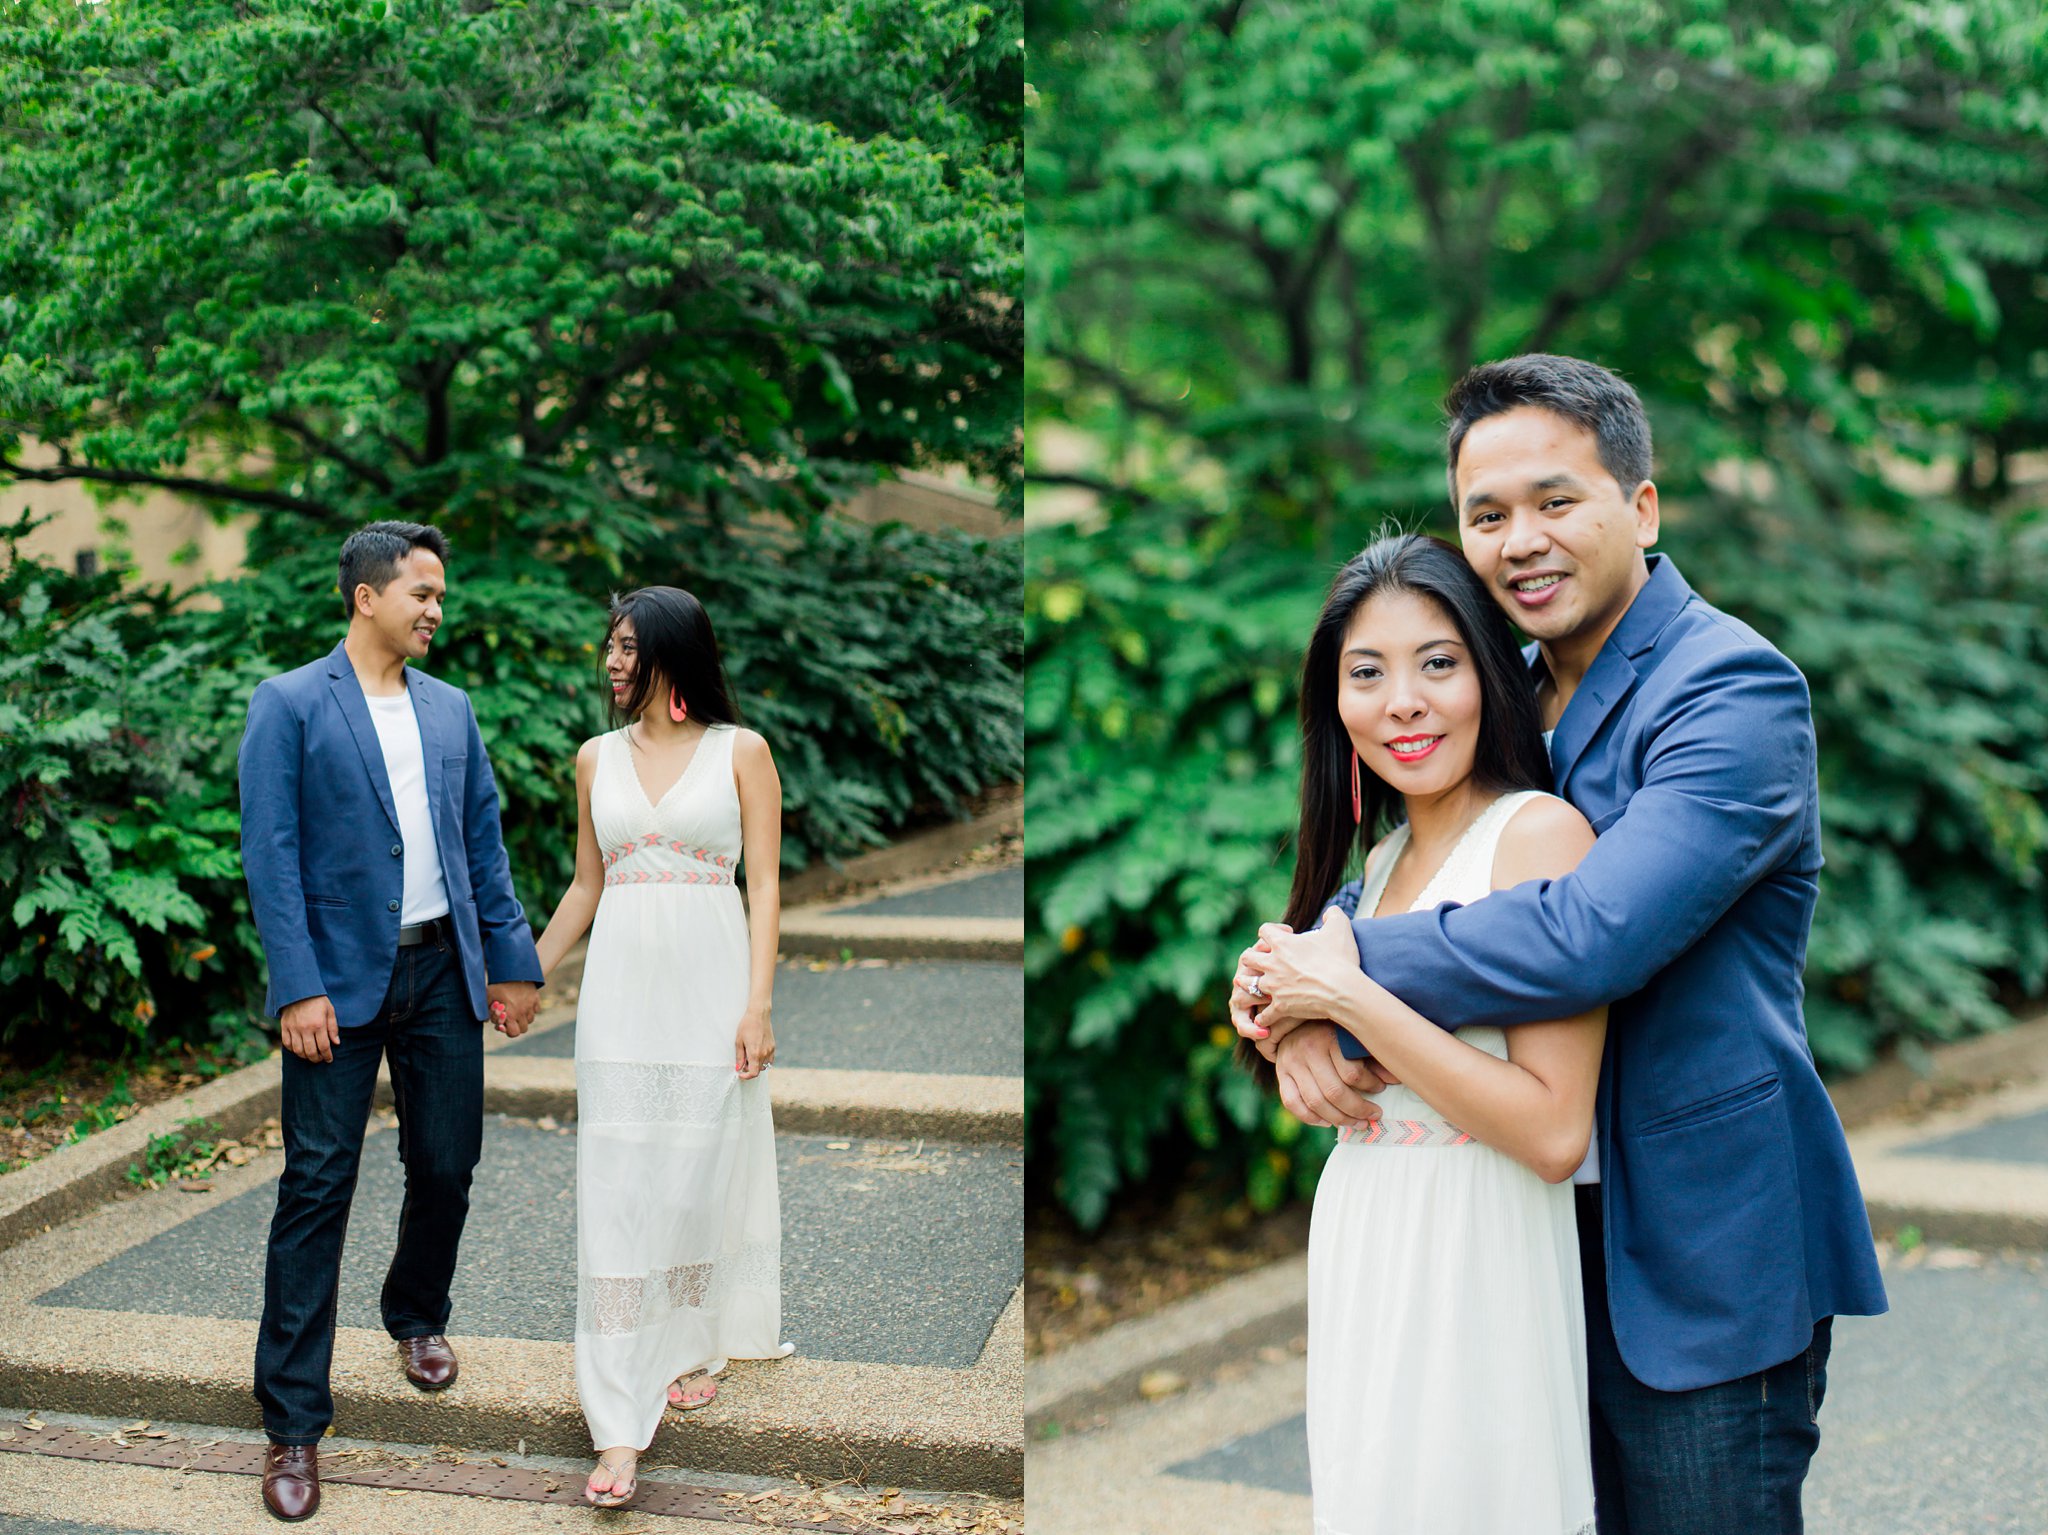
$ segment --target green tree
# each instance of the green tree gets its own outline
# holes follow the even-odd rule
[[[1432,7],[1136,0],[1045,11],[1028,83],[1027,452],[1045,522],[1031,531],[1027,576],[1032,1146],[1069,1210],[1091,1223],[1165,1143],[1227,1152],[1261,1204],[1310,1189],[1323,1151],[1227,1068],[1221,1009],[1234,952],[1283,903],[1297,759],[1291,701],[1301,645],[1330,573],[1387,518],[1446,527],[1439,399],[1473,361],[1530,350],[1572,351],[1618,369],[1643,393],[1656,429],[1667,548],[1707,596],[1755,621],[1808,671],[1820,731],[1829,869],[1809,962],[1809,1033],[1825,1066],[1857,1068],[1881,1045],[1998,1026],[2001,998],[2039,991],[2047,974],[2048,650],[2036,621],[2048,589],[2037,454],[2048,445],[2047,35],[2038,9],[1998,1],[1936,10],[1891,0],[1763,5],[1472,0]]]
[[[110,498],[158,487],[254,517],[248,576],[212,587],[210,608],[23,571],[0,595],[0,624],[40,660],[102,655],[107,697],[82,679],[60,699],[38,697],[32,664],[8,672],[0,699],[0,779],[36,819],[35,854],[0,863],[4,1003],[44,1028],[155,1003],[168,924],[203,930],[242,968],[214,979],[205,1006],[229,1012],[252,995],[246,928],[208,850],[146,842],[199,908],[164,906],[136,954],[33,890],[90,890],[126,865],[91,840],[136,815],[138,795],[232,849],[235,735],[254,679],[324,652],[341,633],[332,561],[346,531],[376,516],[430,519],[454,542],[450,618],[431,668],[471,690],[498,772],[516,884],[538,920],[570,872],[574,746],[602,725],[596,651],[609,590],[668,581],[695,589],[716,620],[743,709],[776,746],[787,798],[786,863],[846,853],[1022,772],[1017,543],[856,527],[827,509],[897,469],[964,467],[1020,502],[1022,8],[935,0],[771,0],[710,8],[663,0],[437,4],[419,0],[120,1],[24,0],[0,20],[0,483],[79,482]],[[179,741],[154,758],[137,739]]]

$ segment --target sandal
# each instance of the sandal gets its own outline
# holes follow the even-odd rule
[[[621,1463],[600,1455],[597,1464],[586,1483],[585,1498],[592,1506],[605,1509],[623,1507],[631,1501],[637,1490],[637,1452],[628,1452],[630,1458]],[[608,1479],[609,1486],[603,1490],[598,1489],[596,1482],[600,1472]],[[620,1480],[622,1474],[625,1480],[622,1487]]]
[[[679,1410],[693,1410],[707,1405],[715,1398],[718,1388],[716,1378],[699,1369],[681,1377],[670,1384],[667,1394],[669,1404]],[[695,1391],[685,1391],[685,1382],[701,1382],[699,1389]]]

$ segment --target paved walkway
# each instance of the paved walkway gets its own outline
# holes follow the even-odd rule
[[[777,979],[779,1163],[783,1222],[783,1333],[799,1351],[788,1361],[737,1364],[713,1406],[666,1421],[650,1453],[704,1473],[775,1474],[1010,1492],[1022,1477],[1022,965],[959,957],[944,915],[887,914],[899,958],[785,962]],[[545,1030],[487,1055],[488,1116],[450,1327],[465,1365],[454,1389],[426,1397],[405,1386],[378,1321],[377,1293],[394,1241],[403,1181],[390,1114],[372,1119],[344,1257],[334,1378],[338,1429],[380,1441],[450,1443],[489,1455],[513,1448],[576,1457],[588,1446],[573,1392],[574,1259],[573,990],[567,984]],[[280,1151],[215,1171],[205,1193],[170,1188],[94,1208],[0,1243],[0,1409],[102,1413],[256,1427],[247,1378]],[[923,907],[1021,905],[1021,874],[982,867],[950,880],[919,880],[869,898]],[[0,1520],[36,1507],[3,1495],[49,1457],[0,1453]],[[79,1507],[51,1504],[39,1511],[76,1519]],[[946,959],[916,952],[925,931]]]
[[[2037,1239],[2048,1207],[2048,1087],[2022,1084],[1916,1121],[1875,1125],[1850,1138],[1881,1241],[1890,1314],[1838,1320],[1818,1454],[1805,1497],[1810,1535],[2044,1535],[2048,1522],[2048,1244]],[[1077,1346],[1032,1368],[1031,1516],[1034,1535],[1173,1535],[1190,1528],[1228,1528],[1235,1535],[1298,1535],[1310,1522],[1302,1376],[1306,1344],[1299,1259]],[[1235,1327],[1250,1341],[1219,1347]],[[1154,1400],[1135,1389],[1148,1374]]]

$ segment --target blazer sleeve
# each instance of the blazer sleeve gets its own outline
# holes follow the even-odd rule
[[[270,973],[270,996],[280,1010],[292,1002],[325,994],[328,988],[320,972],[307,921],[300,856],[299,825],[304,725],[273,678],[259,685],[251,697],[238,758],[242,862],[251,905]]]
[[[1639,990],[1708,931],[1746,890],[1794,854],[1805,832],[1815,764],[1815,746],[1806,681],[1788,659],[1764,647],[1720,653],[1683,679],[1667,702],[1648,746],[1641,785],[1572,874],[1526,883],[1471,904],[1353,923],[1366,973],[1441,1026],[1503,1025],[1572,1016]]]
[[[475,896],[487,982],[530,981],[538,985],[543,979],[533,935],[512,887],[502,835],[495,779],[473,710],[465,694],[464,706],[471,771],[466,775],[463,814],[463,836],[471,887]]]

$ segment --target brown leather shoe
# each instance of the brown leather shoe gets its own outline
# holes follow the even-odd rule
[[[458,1371],[457,1359],[444,1335],[428,1335],[421,1337],[397,1340],[397,1346],[407,1378],[422,1391],[439,1391],[455,1382]]]
[[[317,1511],[320,1499],[317,1447],[270,1444],[266,1455],[263,1479],[263,1497],[267,1510],[280,1521],[294,1522],[308,1518]]]

